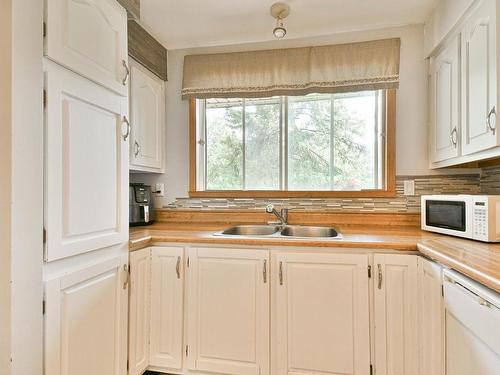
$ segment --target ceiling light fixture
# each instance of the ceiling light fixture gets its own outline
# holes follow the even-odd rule
[[[283,19],[287,17],[290,13],[290,9],[288,5],[284,3],[276,3],[271,6],[271,14],[276,20],[276,24],[274,30],[273,28],[273,33],[276,38],[281,39],[286,35],[286,30],[283,23]]]

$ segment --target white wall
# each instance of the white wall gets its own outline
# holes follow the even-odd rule
[[[2,10],[0,18],[0,47],[2,52],[0,59],[0,127],[0,159],[2,179],[0,185],[0,329],[0,375],[29,375],[42,374],[42,343],[43,321],[41,312],[42,294],[42,269],[43,185],[42,86],[42,1],[24,0],[7,0],[2,2]]]
[[[251,44],[169,51],[169,80],[166,85],[167,102],[166,107],[166,171],[164,175],[133,175],[130,181],[150,183],[164,182],[166,186],[166,197],[157,201],[157,205],[164,205],[179,197],[186,197],[188,193],[189,172],[188,101],[181,101],[183,58],[187,54],[210,53],[305,46],[351,42],[396,37],[401,37],[400,87],[397,94],[397,151],[396,166],[398,175],[419,175],[433,173],[428,170],[427,144],[427,62],[423,57],[424,37],[422,24],[405,27],[339,34],[305,39],[287,40]]]

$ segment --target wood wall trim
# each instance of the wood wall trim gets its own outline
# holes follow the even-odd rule
[[[196,182],[197,178],[197,163],[196,130],[197,122],[196,99],[190,99],[189,110],[189,134],[190,140],[189,144],[190,164],[189,196],[193,198],[285,198],[388,198],[396,196],[396,90],[391,89],[386,91],[386,108],[385,112],[386,120],[386,189],[367,190],[359,191],[281,191],[277,190],[273,191],[242,191],[238,190],[232,191],[198,191]]]
[[[296,210],[290,210],[289,215],[289,223],[299,225],[331,225],[339,227],[360,226],[382,227],[386,229],[389,227],[394,228],[407,227],[416,228],[420,227],[420,213],[380,213],[358,212],[335,212]],[[212,210],[192,210],[170,209],[157,209],[156,216],[157,225],[188,225],[192,227],[223,226],[238,224],[265,224],[269,221],[275,221],[275,216],[268,214],[263,210],[234,210],[230,209]]]
[[[137,19],[140,19],[140,0],[117,0],[119,4],[120,4],[124,7],[130,17]]]
[[[129,19],[128,22],[128,54],[138,62],[145,67],[162,80],[166,81],[168,77],[167,72],[167,49],[152,36],[140,25],[135,20]]]

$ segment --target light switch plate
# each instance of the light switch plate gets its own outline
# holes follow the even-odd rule
[[[405,180],[404,183],[404,195],[407,196],[414,196],[415,194],[415,181],[413,180]]]
[[[165,187],[164,183],[157,183],[156,182],[155,187],[156,196],[161,197],[163,197],[165,192]]]

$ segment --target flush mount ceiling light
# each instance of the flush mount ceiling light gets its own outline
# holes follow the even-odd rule
[[[287,17],[290,13],[290,9],[288,5],[284,3],[276,3],[271,6],[271,14],[276,20],[276,25],[273,31],[274,36],[279,39],[283,38],[286,34],[286,30],[283,24],[283,19]]]

